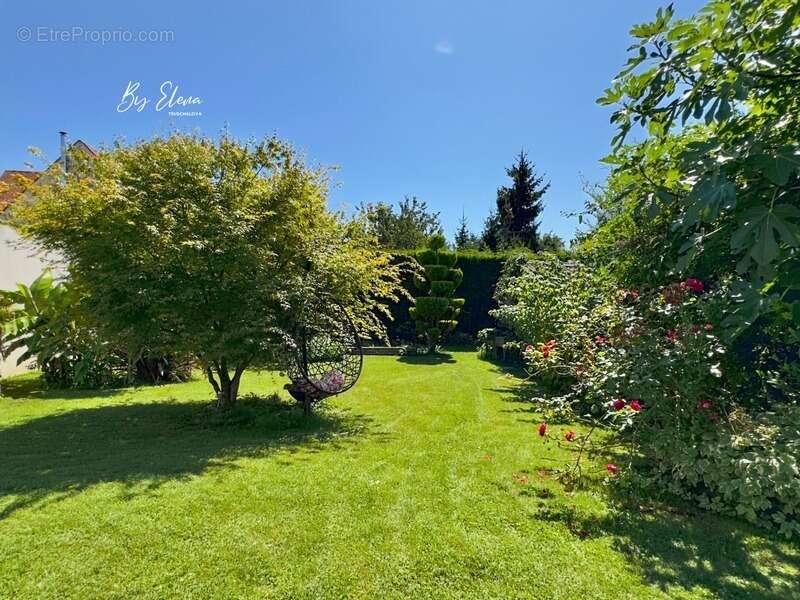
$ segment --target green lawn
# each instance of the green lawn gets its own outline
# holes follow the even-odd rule
[[[708,515],[669,511],[610,509],[602,487],[568,497],[547,473],[557,454],[536,435],[537,416],[512,395],[515,381],[471,353],[457,353],[439,365],[390,357],[368,357],[361,382],[310,420],[285,401],[245,399],[233,419],[220,421],[204,407],[211,397],[205,381],[100,393],[40,391],[32,375],[7,381],[0,405],[0,598],[180,597],[219,598],[775,598],[800,598],[800,549],[750,527]],[[242,392],[264,397],[283,386],[279,376],[247,374]]]

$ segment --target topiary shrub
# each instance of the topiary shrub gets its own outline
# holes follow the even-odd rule
[[[415,277],[414,283],[418,290],[425,295],[416,298],[416,305],[409,308],[409,315],[415,323],[416,332],[419,337],[423,338],[429,350],[433,350],[456,328],[458,316],[464,305],[464,299],[451,297],[463,279],[463,272],[455,267],[457,260],[456,254],[445,249],[445,237],[437,233],[429,239],[427,249],[419,254],[418,259],[424,272]]]

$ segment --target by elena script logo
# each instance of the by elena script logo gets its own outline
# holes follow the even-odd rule
[[[172,81],[168,80],[163,82],[159,88],[159,96],[155,103],[147,96],[139,92],[141,85],[139,81],[129,81],[116,108],[118,113],[133,112],[143,112],[149,107],[153,107],[156,112],[167,111],[170,116],[202,116],[202,112],[195,109],[204,103],[200,96],[184,96],[179,93],[179,86]]]

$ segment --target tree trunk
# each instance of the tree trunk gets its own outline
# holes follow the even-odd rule
[[[239,387],[242,374],[246,368],[246,364],[237,365],[232,377],[228,370],[226,361],[222,360],[221,362],[214,365],[214,368],[208,367],[206,371],[208,379],[212,386],[217,396],[217,408],[224,410],[230,410],[235,404],[238,397]]]

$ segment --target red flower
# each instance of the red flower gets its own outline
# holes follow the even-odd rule
[[[713,330],[713,326],[711,323],[707,323],[706,325],[705,323],[704,329],[707,331],[711,331]]]
[[[565,432],[564,437],[567,442],[571,442],[574,441],[576,433],[570,430]]]
[[[613,406],[615,410],[619,410],[623,409],[626,405],[626,401],[622,399],[618,399],[613,402]]]
[[[636,412],[640,411],[642,407],[639,400],[633,399],[630,403],[630,408]]]
[[[680,284],[684,289],[688,289],[697,294],[701,294],[704,290],[704,286],[703,282],[695,278],[689,278]]]
[[[544,437],[546,433],[547,429],[547,424],[544,422],[539,425],[538,432],[541,437]]]
[[[606,467],[607,471],[612,474],[615,474],[619,472],[619,468],[615,465],[611,463],[608,463]]]
[[[709,409],[713,406],[713,402],[711,400],[705,399],[699,401],[697,407],[700,410],[704,410]]]
[[[551,351],[555,348],[556,344],[556,340],[550,340],[540,345],[540,350],[545,358],[548,358]]]
[[[677,333],[676,331],[671,329],[666,332],[666,335],[667,339],[673,342],[677,341]]]
[[[599,346],[603,345],[608,341],[602,336],[596,336],[595,340],[595,344]]]

